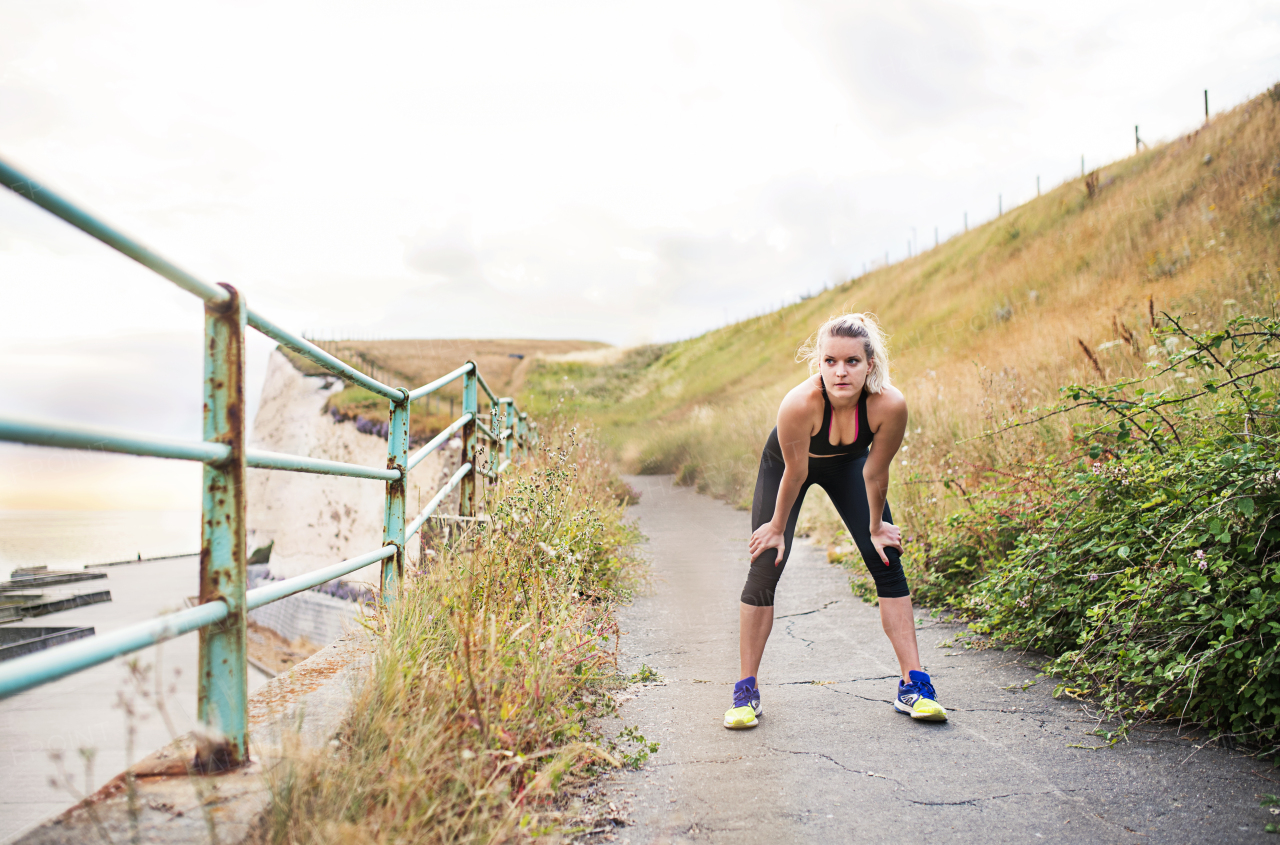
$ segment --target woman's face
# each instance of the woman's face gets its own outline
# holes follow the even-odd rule
[[[831,337],[822,342],[819,369],[828,394],[833,397],[845,398],[858,396],[864,387],[868,373],[875,365],[867,359],[864,340],[859,338]]]

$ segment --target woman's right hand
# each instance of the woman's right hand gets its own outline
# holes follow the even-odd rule
[[[786,545],[784,532],[774,527],[770,521],[759,527],[752,535],[749,542],[749,547],[752,563],[762,554],[771,548],[777,548],[777,556],[774,566],[778,566],[784,557]]]
[[[895,548],[901,555],[902,551],[901,531],[897,525],[882,521],[878,529],[869,529],[869,536],[881,560],[886,566],[890,565],[890,560],[885,552],[885,548]]]

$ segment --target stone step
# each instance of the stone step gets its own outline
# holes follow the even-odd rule
[[[6,627],[0,628],[0,661],[11,659],[27,654],[43,650],[62,643],[95,635],[95,628],[91,627]]]

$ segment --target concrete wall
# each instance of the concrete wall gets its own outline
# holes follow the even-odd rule
[[[358,628],[361,609],[356,602],[339,599],[312,591],[304,591],[248,612],[249,620],[273,630],[290,641],[303,637],[317,645],[325,645]]]

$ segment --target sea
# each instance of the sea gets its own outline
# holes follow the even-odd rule
[[[77,570],[88,564],[199,553],[201,512],[197,510],[0,510],[0,580],[7,580],[14,568],[45,565],[52,569]]]

